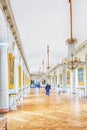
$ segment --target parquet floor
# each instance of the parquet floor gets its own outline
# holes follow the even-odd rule
[[[74,95],[64,94],[61,93],[59,96],[55,91],[51,91],[50,96],[46,96],[45,94],[45,90],[43,89],[38,90],[32,89],[27,97],[27,98],[20,102],[20,106],[18,109],[18,110],[7,113],[8,121],[8,130],[87,130],[87,99],[83,98],[79,98]]]

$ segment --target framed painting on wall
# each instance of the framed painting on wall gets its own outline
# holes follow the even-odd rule
[[[23,72],[23,88],[24,86],[24,70]]]
[[[80,66],[78,69],[78,85],[80,86],[84,86],[84,66]]]
[[[67,86],[70,87],[70,70],[67,70]]]
[[[23,88],[24,84],[24,72],[21,68],[21,85]]]
[[[14,58],[12,54],[10,53],[9,52],[8,59],[8,85],[9,89],[14,89]]]
[[[19,64],[18,69],[18,86],[20,89],[21,85],[21,66]]]

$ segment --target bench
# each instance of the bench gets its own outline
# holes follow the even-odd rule
[[[0,120],[0,130],[4,130],[2,129],[7,130],[7,118],[2,118],[4,119]]]

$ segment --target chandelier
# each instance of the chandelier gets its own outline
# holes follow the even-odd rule
[[[69,57],[65,58],[64,63],[67,67],[68,68],[72,70],[76,69],[81,62],[79,58],[77,57],[76,56],[76,51],[75,44],[77,43],[77,39],[75,38],[73,38],[72,33],[72,0],[69,0],[70,8],[70,39],[66,39],[68,40],[66,41],[68,45],[68,56]]]
[[[67,65],[68,69],[74,70],[75,69],[76,69],[81,62],[79,59],[72,54],[71,57],[69,57],[64,60],[64,64]]]

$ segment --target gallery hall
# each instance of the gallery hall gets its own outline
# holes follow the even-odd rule
[[[0,130],[87,130],[87,0],[43,0],[0,0]]]

